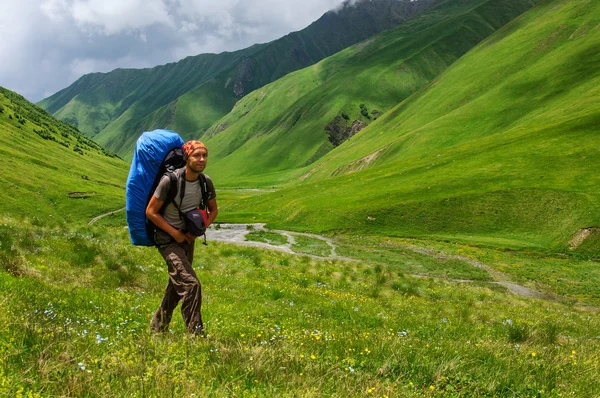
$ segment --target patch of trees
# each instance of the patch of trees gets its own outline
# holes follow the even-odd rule
[[[46,140],[55,141],[53,142],[58,142],[54,136],[47,130],[39,130],[33,129],[34,133],[35,133],[43,139]]]
[[[63,119],[65,122],[76,128],[78,128],[78,120],[75,116]]]
[[[366,118],[370,120],[371,118],[371,117],[368,112],[368,110],[365,104],[360,104],[360,111],[362,115]]]
[[[361,113],[366,119],[371,120],[371,119],[375,120],[383,113],[377,109],[373,109],[370,114],[365,104],[360,104],[360,111]]]
[[[335,117],[333,121],[328,124],[325,128],[328,135],[328,139],[331,144],[336,147],[363,129],[367,124],[360,120],[356,120],[349,124],[349,116],[343,112],[342,114]]]
[[[27,111],[26,115],[29,120],[38,125],[40,124],[40,118],[35,114],[33,112]]]
[[[339,146],[343,142],[349,138],[348,131],[348,124],[346,119],[341,116],[337,116],[324,128],[327,132],[329,142],[335,147]]]
[[[25,125],[27,122],[27,120],[23,117],[20,115],[16,113],[15,112],[15,116],[17,120],[21,125]]]
[[[101,148],[101,150],[102,154],[108,157],[121,159],[122,160],[117,154],[110,152],[103,148]]]

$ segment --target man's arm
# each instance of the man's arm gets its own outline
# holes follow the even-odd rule
[[[186,237],[181,230],[175,228],[169,224],[159,212],[164,203],[165,202],[160,200],[153,195],[152,196],[149,203],[146,209],[146,217],[157,227],[164,231],[170,235],[179,243],[183,243],[186,239]]]
[[[216,218],[218,214],[218,208],[216,198],[212,199],[211,199],[207,201],[208,214],[207,227],[211,225],[214,221]]]

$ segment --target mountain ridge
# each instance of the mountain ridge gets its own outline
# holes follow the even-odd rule
[[[307,167],[333,149],[333,142],[340,143],[336,136],[354,134],[363,127],[372,123],[400,102],[422,88],[464,54],[499,28],[533,5],[533,1],[501,1],[477,0],[468,2],[444,1],[439,3],[407,22],[342,51],[308,68],[294,72],[244,97],[229,114],[208,129],[205,136],[216,169],[215,176],[234,186],[243,186],[262,179],[261,175],[265,173],[281,172],[281,178],[278,182],[265,180],[265,184],[278,184],[298,177],[296,170]]]
[[[333,150],[312,166],[302,170],[306,177],[303,184],[289,184],[277,192],[239,200],[225,210],[235,213],[234,219],[244,219],[246,213],[270,222],[273,227],[316,231],[345,231],[351,233],[438,239],[514,248],[534,248],[538,250],[569,250],[569,241],[581,229],[600,225],[600,198],[598,194],[600,154],[597,144],[597,127],[600,121],[600,109],[597,99],[600,94],[600,74],[596,66],[600,60],[600,29],[600,4],[589,2],[583,3],[555,0],[542,2],[475,47],[427,86],[396,106],[351,139]],[[374,153],[376,158],[362,168],[360,160]]]
[[[96,85],[94,89],[79,92],[74,88],[85,87],[75,84],[40,102],[41,107],[57,111],[52,113],[77,125],[85,134],[98,140],[104,147],[126,157],[130,155],[135,141],[142,131],[160,127],[167,127],[180,132],[186,138],[196,136],[229,111],[241,96],[294,70],[301,68],[366,38],[380,30],[393,26],[439,0],[421,0],[417,2],[394,0],[379,0],[375,1],[361,1],[343,8],[335,13],[329,12],[303,30],[291,33],[273,42],[257,45],[232,53],[227,53],[229,58],[222,63],[219,55],[201,55],[185,59],[170,67],[178,70],[174,79],[168,80],[169,68],[145,69],[140,72],[127,72],[115,71],[115,74],[136,74],[120,87],[129,91],[127,95],[112,96],[103,85]],[[196,95],[213,100],[203,101],[204,108],[200,120],[189,120],[177,119],[178,98],[189,91],[205,85]],[[197,61],[203,61],[210,71],[192,79],[183,77],[192,72],[185,65]],[[160,85],[155,85],[152,79],[161,78],[152,74],[165,74],[163,80],[169,82],[167,89],[163,92]],[[171,89],[170,85],[180,85],[178,90]],[[372,14],[381,14],[380,18],[373,18]],[[289,54],[283,58],[280,54]],[[156,126],[153,122],[162,123]]]

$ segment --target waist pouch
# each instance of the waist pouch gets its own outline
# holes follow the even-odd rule
[[[187,232],[194,236],[201,236],[205,234],[207,223],[208,216],[205,210],[198,209],[194,209],[187,212],[183,214],[183,220],[185,224]]]

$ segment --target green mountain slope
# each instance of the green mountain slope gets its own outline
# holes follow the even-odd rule
[[[408,236],[433,236],[438,238],[482,242],[512,246],[564,247],[577,229],[600,225],[600,150],[598,144],[600,77],[600,3],[557,0],[545,2],[503,28],[463,57],[425,89],[410,97],[353,138],[331,152],[312,168],[308,183],[273,194],[235,203],[230,209],[241,218],[249,216],[269,219],[273,224],[325,230],[345,228],[361,232]]]
[[[360,1],[353,5],[348,4],[337,12],[328,12],[304,30],[292,33],[278,40],[231,53],[207,54],[187,58],[179,62],[149,69],[135,70],[118,70],[105,74],[86,75],[69,87],[40,102],[42,106],[60,118],[78,125],[82,132],[121,156],[128,157],[133,149],[133,144],[142,131],[166,127],[175,129],[185,137],[196,137],[214,122],[231,110],[236,101],[245,94],[279,78],[290,72],[310,65],[351,45],[408,19],[438,0],[421,0],[417,2],[405,0],[377,0],[373,1]],[[193,93],[179,104],[178,97],[194,89]],[[202,104],[199,113],[197,103]]]
[[[85,75],[70,86],[39,103],[43,107],[56,116],[77,126],[86,136],[94,138],[105,128],[119,118],[135,121],[146,116],[154,110],[172,101],[192,88],[212,78],[224,68],[229,68],[262,48],[260,44],[244,50],[231,53],[211,54],[203,54],[193,57],[188,57],[178,62],[147,69],[118,69],[109,73],[97,73]]]
[[[61,222],[81,222],[103,213],[124,207],[124,187],[129,165],[106,151],[70,125],[55,118],[42,109],[30,103],[18,94],[0,87],[0,153],[3,160],[0,164],[0,207],[3,215],[15,217]]]
[[[483,39],[533,5],[532,0],[477,0],[468,2],[452,0],[441,2],[410,21],[332,56],[313,66],[291,74],[248,95],[238,103],[233,111],[207,131],[208,143],[215,167],[215,176],[232,186],[252,184],[280,184],[298,175],[298,169],[314,162],[345,139],[344,135],[350,135],[426,85],[440,73]]]

